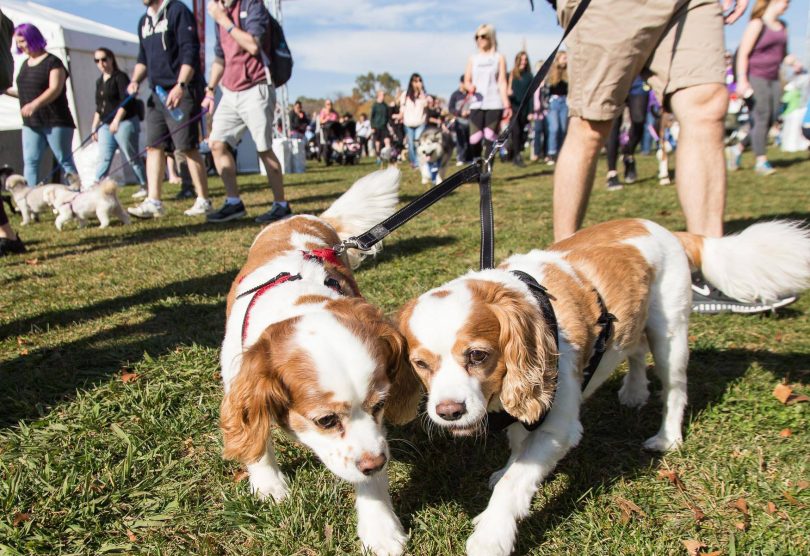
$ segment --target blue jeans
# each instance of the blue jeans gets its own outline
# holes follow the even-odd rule
[[[533,122],[534,135],[533,140],[533,155],[536,157],[545,157],[548,145],[548,129],[546,117],[541,119],[535,119]]]
[[[24,166],[24,176],[29,186],[33,187],[39,183],[39,166],[46,147],[50,147],[57,162],[66,173],[78,175],[78,171],[74,162],[71,150],[74,129],[67,127],[30,127],[22,125],[22,142]],[[43,177],[43,181],[49,181],[53,174]]]
[[[98,128],[98,139],[99,161],[95,178],[98,182],[109,172],[116,150],[120,149],[123,157],[131,166],[138,182],[142,186],[146,185],[145,171],[142,159],[138,155],[140,124],[136,117],[121,121],[117,132],[113,136],[107,123]]]
[[[414,127],[405,126],[405,130],[408,143],[408,152],[411,165],[415,167],[418,166],[418,161],[416,151],[416,143],[420,137],[426,126],[425,124],[420,125],[422,126]]]
[[[567,132],[568,114],[567,96],[552,96],[549,103],[549,109],[547,114],[548,126],[548,155],[553,157],[557,155]]]

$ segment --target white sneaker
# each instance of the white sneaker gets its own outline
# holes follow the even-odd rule
[[[157,218],[165,215],[165,210],[162,205],[158,205],[150,199],[146,199],[142,203],[135,207],[131,207],[127,209],[128,213],[138,218],[145,219]]]
[[[210,201],[206,199],[198,197],[195,201],[194,205],[189,209],[185,210],[184,213],[187,216],[192,216],[205,215],[213,211],[212,205]]]
[[[130,196],[134,199],[141,199],[146,197],[148,193],[146,188],[142,188],[140,189],[134,193]]]

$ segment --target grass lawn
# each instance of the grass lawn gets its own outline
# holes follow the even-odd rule
[[[250,219],[214,226],[181,213],[191,202],[169,201],[167,217],[123,227],[55,230],[52,218],[20,230],[30,254],[0,259],[0,539],[0,554],[227,554],[310,555],[359,553],[351,487],[335,479],[310,453],[277,435],[279,463],[292,481],[292,495],[278,506],[253,499],[237,463],[223,461],[217,421],[221,390],[217,357],[223,333],[225,295],[259,226]],[[784,380],[800,394],[810,394],[810,294],[776,315],[693,317],[690,334],[689,397],[682,450],[663,457],[642,452],[641,443],[658,429],[661,405],[655,397],[639,412],[617,404],[621,369],[584,407],[584,441],[565,458],[535,498],[533,512],[520,526],[516,554],[686,554],[685,540],[699,541],[716,554],[810,554],[810,432],[807,403],[783,405],[771,393]],[[410,555],[462,555],[473,517],[487,506],[487,477],[507,460],[507,445],[502,435],[475,442],[426,435],[419,422],[389,431],[393,456],[389,471],[395,508],[410,536]],[[476,186],[466,186],[391,236],[383,253],[356,274],[365,296],[392,314],[407,299],[478,265],[478,203]],[[497,259],[551,242],[551,169],[541,164],[519,169],[500,163],[493,174]],[[757,220],[778,217],[810,219],[810,163],[806,155],[773,155],[778,174],[759,180],[748,167],[731,175],[726,218],[728,231],[736,231]],[[684,226],[674,188],[657,186],[654,157],[639,157],[640,182],[615,193],[604,191],[602,161],[586,224],[627,216],[648,217],[676,231]],[[351,168],[313,166],[306,174],[286,176],[287,193],[297,213],[319,213],[356,178],[375,169],[369,161]],[[258,175],[239,177],[250,216],[263,212],[271,195]],[[404,169],[402,200],[409,201],[423,190],[416,173]],[[224,194],[219,179],[210,180],[217,205]],[[126,205],[134,187],[122,193]]]

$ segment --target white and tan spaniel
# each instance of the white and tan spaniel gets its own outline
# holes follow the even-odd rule
[[[53,189],[45,192],[45,198],[54,208],[57,213],[55,225],[58,230],[62,231],[65,223],[73,219],[77,220],[80,227],[85,227],[89,218],[95,217],[99,220],[100,228],[107,228],[114,217],[118,219],[126,226],[130,223],[130,216],[123,208],[118,197],[118,184],[111,178],[106,178],[93,187],[77,192],[66,189]]]
[[[682,443],[682,418],[687,399],[688,326],[691,296],[690,264],[700,269],[710,282],[736,298],[773,300],[810,286],[810,231],[797,223],[772,222],[753,225],[738,235],[714,239],[683,233],[674,234],[648,220],[624,220],[595,225],[545,249],[511,257],[496,269],[473,272],[409,301],[400,313],[400,327],[407,340],[411,365],[428,391],[427,411],[431,421],[458,436],[482,433],[492,421],[502,422],[506,416],[511,455],[505,467],[491,476],[493,494],[485,511],[476,517],[474,532],[465,545],[469,556],[510,555],[515,542],[518,520],[527,516],[535,490],[567,452],[579,442],[583,431],[579,416],[581,403],[609,377],[619,363],[628,359],[629,369],[619,393],[619,402],[630,407],[643,406],[648,397],[645,356],[651,350],[655,361],[655,372],[662,382],[663,416],[659,432],[643,444],[648,450],[665,451],[677,448]],[[607,340],[601,362],[593,363],[598,344]],[[596,370],[583,393],[583,378],[592,367]]]
[[[60,184],[51,184],[34,187],[29,187],[24,177],[17,174],[12,174],[6,179],[5,184],[6,189],[11,192],[14,201],[22,216],[22,225],[26,225],[39,220],[39,214],[52,209],[53,199],[53,195],[58,191],[69,192],[68,188]]]
[[[394,512],[388,491],[386,467],[389,452],[382,420],[384,414],[395,419],[401,398],[394,392],[396,375],[411,377],[404,351],[404,339],[379,310],[361,297],[349,265],[332,250],[341,238],[360,233],[392,214],[398,199],[400,172],[395,168],[370,174],[357,182],[320,216],[296,216],[267,226],[256,236],[245,264],[234,281],[227,300],[226,332],[220,355],[225,394],[220,410],[225,457],[246,463],[252,491],[262,498],[284,499],[288,492],[288,482],[276,463],[270,431],[276,426],[312,450],[334,474],[354,484],[357,494],[358,534],[364,547],[377,555],[400,555],[407,538]]]

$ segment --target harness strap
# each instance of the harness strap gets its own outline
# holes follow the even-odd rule
[[[249,322],[250,311],[258,300],[260,296],[279,284],[289,281],[294,281],[302,279],[301,274],[292,275],[288,272],[283,272],[265,282],[236,296],[236,299],[240,299],[249,295],[253,294],[244,315],[241,332],[241,336],[242,344],[244,345],[246,338]]]
[[[608,312],[606,306],[602,297],[596,289],[594,289],[601,311],[597,324],[601,328],[594,345],[594,351],[587,366],[583,372],[583,377],[582,390],[584,391],[598,367],[603,355],[607,349],[607,345],[613,334],[613,322],[618,320],[613,314]]]

